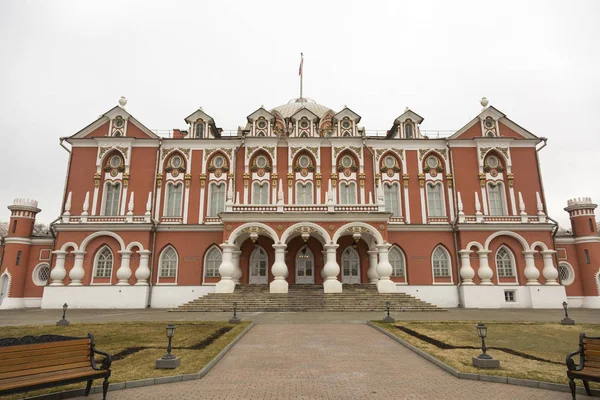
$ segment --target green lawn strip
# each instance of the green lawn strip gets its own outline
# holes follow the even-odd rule
[[[393,324],[387,324],[380,321],[373,321],[379,326],[409,343],[430,354],[460,372],[501,376],[557,383],[567,383],[565,360],[567,354],[577,350],[579,333],[584,332],[591,336],[600,336],[600,324],[580,324],[573,326],[560,325],[559,323],[513,322],[484,321],[488,329],[486,342],[489,354],[500,361],[501,369],[480,369],[473,366],[471,358],[480,354],[482,350],[464,349],[441,349],[396,328],[396,326],[403,326],[423,335],[454,346],[469,346],[480,347],[482,341],[478,338],[474,321],[437,321],[433,322],[411,321],[400,321]],[[544,359],[560,363],[558,364],[532,360],[492,348],[506,348]],[[600,388],[598,384],[591,385]]]
[[[97,349],[114,355],[129,348],[146,348],[125,356],[123,359],[113,361],[111,368],[112,372],[110,382],[113,383],[168,376],[197,373],[249,325],[249,321],[235,325],[224,322],[200,321],[196,322],[186,321],[177,322],[175,336],[173,340],[173,354],[181,358],[181,366],[173,370],[163,369],[155,369],[155,361],[166,353],[167,341],[165,328],[168,322],[156,322],[130,322],[87,324],[73,324],[67,327],[57,327],[52,325],[40,326],[12,326],[0,327],[0,337],[20,337],[28,335],[58,334],[68,336],[84,337],[89,333],[94,334]],[[13,399],[86,387],[84,382],[10,396],[6,399]],[[224,327],[230,327],[230,331],[224,334],[203,349],[182,349],[186,347],[191,347],[210,337]],[[94,385],[102,384],[102,380],[96,380]]]

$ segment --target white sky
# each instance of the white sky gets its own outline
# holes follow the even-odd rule
[[[599,130],[596,120],[600,103],[600,1],[356,1],[106,1],[0,1],[0,142],[3,171],[0,188],[0,220],[9,219],[7,207],[15,196],[37,198],[43,210],[38,220],[48,223],[59,215],[68,155],[58,144],[58,137],[71,135],[114,106],[121,95],[128,97],[127,110],[152,130],[185,127],[183,119],[201,105],[225,129],[234,129],[262,104],[269,109],[298,96],[299,52],[305,52],[304,95],[338,111],[346,104],[363,117],[361,122],[368,130],[387,129],[407,105],[425,118],[422,129],[458,129],[480,112],[479,99],[483,96],[514,121],[539,136],[549,137],[548,146],[539,153],[550,215],[564,225],[569,220],[563,209],[568,198],[587,195],[600,202],[600,186],[597,179]],[[526,205],[533,213],[535,204]]]

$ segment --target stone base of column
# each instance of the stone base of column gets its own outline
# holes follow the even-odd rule
[[[379,279],[371,279],[370,282],[370,284],[377,284],[378,280]]]
[[[559,285],[559,283],[554,280],[550,281],[548,281],[544,284],[547,285]]]
[[[540,283],[536,280],[534,281],[529,281],[525,284],[529,286],[535,285],[533,286],[537,285],[540,285]]]
[[[392,281],[388,279],[384,280],[379,280],[377,283],[377,288],[379,293],[396,293],[396,284]]]
[[[232,280],[224,280],[222,279],[216,284],[215,289],[215,293],[233,293],[235,290],[236,283]]]
[[[495,285],[490,281],[486,281],[488,282],[482,282],[478,285],[488,286]]]
[[[287,281],[283,280],[275,280],[270,283],[270,293],[288,293],[288,291],[289,285]]]
[[[342,293],[343,289],[342,288],[342,283],[336,279],[332,279],[330,280],[326,280],[323,284],[324,293]]]
[[[460,284],[464,286],[467,285],[474,285],[476,284],[472,281],[466,282],[464,281]]]
[[[83,286],[81,282],[80,281],[78,282],[72,281],[74,282],[69,283],[68,287],[69,286]]]

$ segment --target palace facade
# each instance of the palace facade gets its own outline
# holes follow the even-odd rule
[[[373,284],[380,293],[405,293],[442,307],[493,308],[560,308],[566,299],[572,307],[600,308],[600,242],[594,214],[595,205],[588,197],[569,200],[565,209],[570,215],[573,230],[559,233],[557,224],[548,217],[538,155],[547,142],[518,125],[482,98],[483,109],[462,128],[443,139],[421,130],[422,117],[408,108],[393,120],[385,135],[375,135],[359,126],[362,117],[347,106],[338,111],[301,97],[269,110],[261,107],[247,116],[245,124],[229,135],[220,129],[211,116],[201,108],[184,118],[188,128],[160,137],[127,112],[124,97],[120,103],[83,129],[60,142],[70,153],[61,215],[52,225],[51,236],[33,236],[33,227],[39,208],[36,200],[14,199],[7,237],[3,240],[0,270],[0,308],[58,307],[115,308],[175,307],[211,292],[232,293],[239,284],[266,285],[271,293],[287,293],[290,285],[319,284],[325,293],[342,293],[346,285]]]

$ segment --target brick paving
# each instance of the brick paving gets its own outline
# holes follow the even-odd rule
[[[362,324],[259,324],[249,331],[227,355],[201,380],[151,386],[110,392],[108,398],[112,400],[183,399],[391,399],[407,400],[428,399],[487,399],[542,399],[547,400],[570,399],[570,393],[552,391],[502,384],[457,379],[372,328]],[[98,393],[88,398],[96,400],[102,398]],[[586,395],[578,395],[578,399],[587,399]]]

